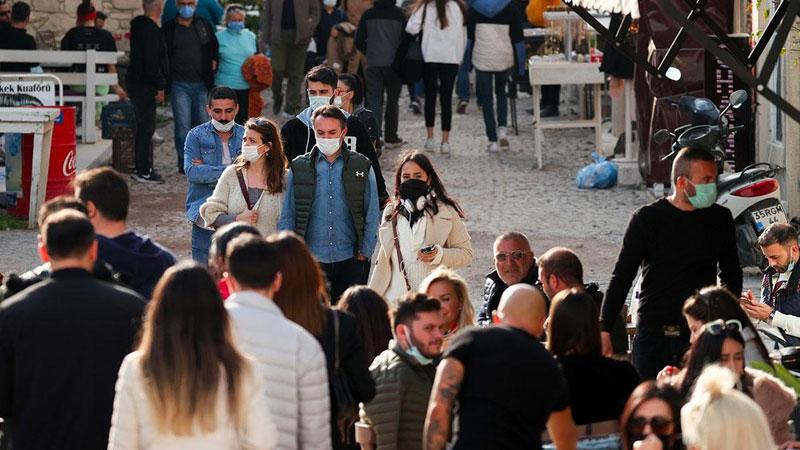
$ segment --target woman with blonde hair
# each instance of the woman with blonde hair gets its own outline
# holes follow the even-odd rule
[[[689,450],[772,450],[778,448],[773,440],[767,420],[761,408],[748,396],[736,388],[737,376],[727,368],[715,365],[710,365],[704,369],[697,382],[689,402],[681,410],[681,422],[684,442]]]
[[[428,275],[420,284],[419,291],[439,301],[442,308],[443,324],[441,329],[443,333],[446,347],[449,338],[462,328],[474,325],[474,309],[469,298],[467,285],[464,279],[454,271],[446,267],[440,266]]]
[[[261,118],[251,118],[246,123],[240,156],[221,174],[213,193],[200,208],[200,214],[207,226],[215,229],[235,221],[240,221],[254,225],[265,236],[276,232],[283,202],[283,195],[285,187],[285,174],[288,163],[284,152],[278,125],[269,119]]]
[[[146,315],[141,342],[137,350],[124,359],[119,372],[108,449],[113,450],[140,449],[271,449],[277,442],[277,428],[270,415],[263,383],[254,362],[240,352],[234,342],[229,318],[209,271],[195,263],[182,263],[167,270],[156,287]]]

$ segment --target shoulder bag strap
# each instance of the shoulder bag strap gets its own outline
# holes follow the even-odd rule
[[[420,28],[420,32],[418,36],[420,44],[422,43],[422,38],[424,30],[425,23],[426,17],[427,5],[428,4],[423,2],[422,5],[423,11],[422,16],[422,20]]]
[[[403,257],[400,246],[399,240],[399,236],[397,230],[397,216],[398,212],[396,210],[391,217],[391,222],[392,226],[394,247],[397,254],[400,270],[403,276],[406,287],[408,291],[412,290],[408,277]]]
[[[236,172],[239,185],[242,194],[247,204],[248,210],[253,210],[254,205],[250,198],[243,174],[241,170],[237,169]]]
[[[335,359],[334,362],[334,373],[338,371],[340,366],[339,349],[339,319],[336,310],[331,310],[333,318],[334,332]]]

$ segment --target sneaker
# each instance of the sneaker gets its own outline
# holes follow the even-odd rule
[[[441,154],[448,158],[450,157],[451,153],[451,148],[449,143],[441,143],[440,150]]]
[[[384,147],[388,150],[393,150],[401,148],[405,143],[401,138],[397,138],[396,140],[386,140],[384,144]]]
[[[416,101],[412,101],[409,107],[409,108],[413,114],[418,115],[422,114],[421,106],[419,102],[415,100]]]
[[[498,133],[499,147],[504,150],[508,150],[510,148],[510,144],[507,135],[507,128],[505,127],[499,127],[498,129]]]
[[[426,138],[424,145],[424,150],[428,152],[433,152],[435,149],[435,143],[433,139],[431,138]]]
[[[154,132],[152,136],[152,140],[153,144],[159,145],[163,143],[164,143],[165,139],[156,132]]]
[[[464,114],[466,113],[466,109],[468,105],[468,101],[460,100],[459,101],[457,105],[456,112],[458,114]]]
[[[146,173],[133,172],[132,177],[135,180],[143,183],[160,184],[165,183],[162,177],[152,169],[151,169]]]
[[[491,142],[487,145],[486,150],[487,152],[492,153],[496,153],[499,151],[498,146],[496,142]]]

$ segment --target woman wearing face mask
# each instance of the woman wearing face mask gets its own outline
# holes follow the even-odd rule
[[[338,106],[347,113],[358,118],[366,128],[371,138],[377,153],[380,156],[383,146],[380,129],[379,129],[373,112],[364,106],[365,95],[363,82],[357,75],[348,73],[339,74],[337,88],[337,95],[334,99],[334,105]]]
[[[254,118],[247,121],[240,156],[222,173],[212,195],[200,208],[200,214],[207,226],[217,228],[231,222],[238,221],[253,224],[265,237],[276,232],[283,202],[285,172],[288,164],[283,149],[278,126],[273,121],[263,118]]]
[[[682,450],[680,422],[680,414],[681,398],[679,393],[670,386],[657,385],[654,381],[648,381],[639,385],[630,396],[623,410],[620,420],[621,437],[624,450]]]
[[[418,152],[411,152],[402,156],[396,172],[394,200],[389,203],[383,213],[383,222],[379,230],[379,252],[375,269],[369,282],[369,286],[384,297],[392,305],[407,292],[416,291],[423,279],[440,264],[454,269],[470,264],[474,256],[469,235],[462,220],[463,212],[457,202],[449,197],[439,177],[427,156]]]
[[[232,88],[237,94],[239,109],[235,119],[235,123],[244,124],[248,118],[248,100],[250,87],[242,73],[242,66],[247,58],[258,53],[257,43],[255,34],[244,27],[245,11],[241,4],[233,3],[226,7],[224,22],[226,28],[216,32],[216,37],[219,44],[219,65],[215,77],[215,86],[223,85]]]

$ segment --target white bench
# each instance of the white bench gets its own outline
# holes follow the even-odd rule
[[[20,50],[0,50],[0,62],[36,63],[45,67],[45,72],[57,76],[62,82],[64,86],[85,86],[85,93],[78,95],[64,95],[64,102],[80,102],[82,106],[82,125],[78,132],[83,143],[95,143],[98,139],[96,127],[96,103],[116,101],[120,98],[115,94],[100,96],[96,95],[96,86],[101,85],[112,86],[118,84],[118,77],[116,73],[96,73],[96,64],[116,64],[119,58],[125,52],[101,52],[93,50],[78,51]],[[72,64],[86,64],[86,73],[67,72]],[[56,72],[48,69],[53,66],[63,67],[64,72]]]

